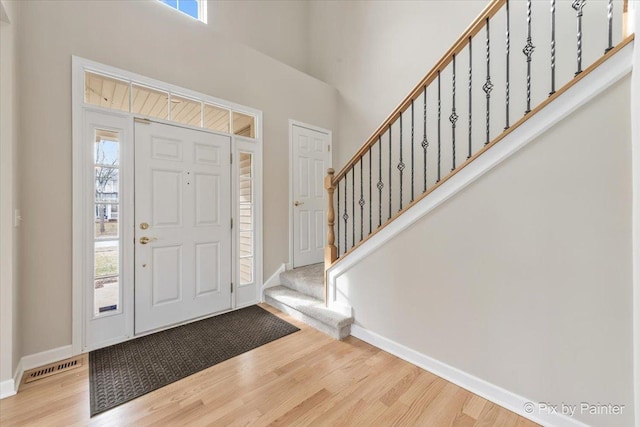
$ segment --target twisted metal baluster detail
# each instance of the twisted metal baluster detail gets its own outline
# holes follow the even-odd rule
[[[555,32],[556,22],[555,18],[556,12],[556,0],[551,0],[551,92],[549,93],[549,97],[555,93],[556,61],[556,43]]]
[[[369,234],[371,234],[372,230],[372,176],[373,173],[372,168],[372,161],[373,151],[372,147],[369,151]]]
[[[358,203],[360,206],[361,221],[360,224],[360,241],[364,240],[363,239],[364,223],[364,208],[365,202],[363,194],[363,157],[361,157],[360,160],[360,194],[361,196]]]
[[[390,219],[392,214],[391,212],[392,210],[392,169],[391,164],[392,166],[392,131],[391,124],[389,124],[389,130],[388,128],[389,138],[389,200],[388,219]]]
[[[506,62],[506,82],[505,93],[506,111],[505,109],[506,120],[504,130],[508,129],[510,126],[509,112],[510,98],[510,33],[510,19],[509,0],[506,0]]]
[[[348,252],[347,251],[348,241],[348,222],[349,216],[347,212],[347,179],[345,174],[344,181],[344,212],[343,216],[344,224],[344,236],[345,240],[344,245],[344,253]]]
[[[490,28],[489,17],[486,20],[486,81],[482,87],[482,88],[486,95],[486,137],[485,146],[490,142],[490,94],[493,88],[490,75]]]
[[[352,174],[352,211],[351,209],[352,217],[352,248],[355,244],[355,222],[356,218],[355,207],[355,166],[352,166],[351,170]]]
[[[531,14],[532,0],[527,0],[527,43],[523,49],[523,53],[527,58],[527,74],[526,97],[526,101],[527,107],[525,113],[526,114],[530,113],[531,109],[531,64],[532,54],[536,48],[535,47],[532,42],[531,25]]]
[[[452,125],[452,171],[456,169],[456,123],[459,117],[456,113],[456,56],[454,53],[453,58],[453,63],[452,86],[452,112],[449,119]]]
[[[399,145],[400,149],[400,158],[397,167],[399,171],[400,184],[399,193],[400,210],[402,210],[403,202],[403,171],[406,166],[403,161],[403,125],[402,112],[400,112],[400,119],[399,117],[400,126],[399,137],[400,141]]]
[[[577,22],[577,70],[575,74],[576,76],[582,72],[582,23],[583,9],[586,5],[586,0],[574,0],[572,3],[572,9],[576,10]]]
[[[414,101],[412,98],[411,109],[411,202],[413,202],[415,197],[414,196],[414,166],[415,162],[414,143]]]
[[[378,190],[379,194],[379,222],[378,227],[382,226],[381,225],[382,211],[382,190],[384,186],[384,183],[383,183],[381,178],[382,174],[381,168],[382,160],[381,155],[382,149],[381,136],[380,134],[378,139],[379,153],[379,179],[377,185]]]
[[[472,97],[472,39],[471,35],[468,39],[469,45],[469,59],[468,82],[468,94],[469,98],[468,115],[468,154],[467,159],[471,158],[472,152]]]
[[[441,178],[441,77],[440,70],[438,70],[438,103],[437,126],[437,144],[438,148],[437,161],[437,182],[439,182]]]
[[[614,1],[610,0],[608,2],[607,8],[608,24],[608,46],[605,50],[605,54],[606,53],[613,49],[613,2]]]
[[[338,254],[338,257],[340,257],[340,223],[339,219],[340,207],[340,188],[339,181],[336,186],[337,192],[337,207],[336,211],[339,218],[335,221],[337,225],[336,245]]]
[[[423,139],[421,145],[423,149],[424,183],[424,187],[423,191],[427,191],[427,150],[429,143],[427,137],[427,89],[425,85],[424,89],[423,102],[424,107],[423,110]]]

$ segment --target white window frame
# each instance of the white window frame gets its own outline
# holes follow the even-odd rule
[[[207,24],[207,6],[208,0],[197,0],[198,8],[198,16],[199,17],[195,18],[188,14],[182,11],[178,7],[174,7],[160,0],[156,0],[165,6],[182,14],[205,24]],[[177,5],[179,5],[180,0],[177,0]]]
[[[94,167],[87,160],[85,112],[94,112],[127,120],[127,137],[128,150],[122,147],[121,152],[120,187],[125,189],[120,196],[120,215],[126,211],[130,219],[121,218],[121,252],[133,254],[133,222],[133,193],[125,194],[128,187],[133,189],[131,177],[128,186],[124,178],[134,176],[133,151],[134,117],[147,118],[142,115],[98,106],[84,102],[84,73],[89,71],[129,82],[130,90],[132,82],[205,103],[253,116],[255,120],[255,139],[167,120],[147,117],[153,121],[231,137],[231,152],[235,154],[232,166],[232,216],[238,218],[236,181],[237,177],[238,151],[251,151],[254,155],[255,226],[254,283],[249,286],[234,286],[232,310],[259,302],[263,279],[263,225],[262,221],[263,209],[263,174],[262,170],[263,118],[262,111],[106,65],[72,55],[73,206],[72,298],[72,351],[73,355],[92,350],[85,346],[87,286],[87,258],[89,253],[86,242],[93,237],[93,229],[87,220],[87,206],[94,203],[94,196],[87,191],[87,185],[94,185],[86,172]],[[126,329],[120,337],[109,344],[134,338],[133,288],[134,270],[132,265],[122,273],[122,281],[120,289],[123,313],[126,317]],[[239,284],[236,242],[232,240],[233,284]],[[233,227],[235,237],[239,227]],[[229,131],[233,130],[231,123]]]
[[[254,304],[248,300],[253,292],[252,287],[257,290],[257,301],[261,301],[261,291],[263,283],[262,272],[263,261],[262,256],[263,241],[262,190],[262,144],[255,144],[254,140],[246,137],[236,136],[233,152],[234,161],[232,167],[232,174],[234,178],[232,189],[235,195],[233,201],[232,216],[237,219],[238,224],[233,226],[233,248],[234,260],[239,260],[239,250],[237,244],[240,232],[239,221],[240,216],[238,199],[240,189],[236,189],[239,179],[239,164],[240,152],[252,153],[253,171],[254,176],[253,181],[254,185],[253,190],[256,195],[253,206],[254,210],[253,215],[254,224],[253,228],[254,272],[253,283],[241,285],[239,272],[241,263],[236,262],[234,266],[234,294],[239,302],[237,308]]]

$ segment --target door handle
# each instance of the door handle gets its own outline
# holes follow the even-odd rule
[[[296,201],[294,202],[294,206],[296,206],[296,207],[304,204],[304,202]]]
[[[157,238],[151,238],[144,236],[139,239],[139,242],[144,245],[157,240]]]

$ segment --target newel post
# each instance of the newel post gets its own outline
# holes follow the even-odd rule
[[[336,187],[333,184],[334,169],[328,168],[324,182],[324,186],[327,192],[328,197],[327,218],[327,242],[325,250],[325,270],[337,259],[337,248],[335,245],[335,237],[334,226],[335,222],[334,199],[334,192]]]
[[[324,292],[325,296],[324,301],[326,306],[328,303],[327,270],[337,258],[337,248],[335,244],[335,237],[334,226],[335,222],[334,199],[334,192],[336,187],[333,184],[334,169],[328,168],[324,182],[324,186],[327,192],[328,197],[327,218],[327,241],[325,249],[324,265],[325,269],[324,280]]]

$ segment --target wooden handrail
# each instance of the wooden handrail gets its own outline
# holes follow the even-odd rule
[[[556,91],[554,86],[550,95],[509,127],[507,115],[507,127],[498,135],[490,141],[487,132],[487,143],[472,156],[470,145],[468,158],[456,167],[455,156],[452,170],[441,177],[438,162],[438,181],[427,190],[425,168],[425,191],[413,198],[413,185],[411,201],[404,206],[400,197],[400,210],[391,215],[391,190],[389,190],[389,218],[383,222],[381,218],[378,226],[366,236],[360,236],[361,240],[356,244],[354,230],[353,245],[348,250],[345,242],[345,250],[338,259],[338,249],[335,244],[336,236],[334,230],[336,215],[334,208],[334,193],[339,183],[357,164],[379,139],[384,134],[391,129],[391,127],[423,92],[454,59],[454,57],[466,48],[470,40],[486,26],[486,22],[491,18],[506,4],[508,0],[493,0],[481,13],[440,60],[376,130],[365,143],[336,175],[333,169],[328,170],[324,185],[328,193],[327,230],[327,246],[325,250],[325,304],[327,301],[326,273],[337,262],[347,256],[383,229],[401,215],[414,206],[496,144],[552,102],[635,39],[634,34],[627,34],[628,0],[623,1],[623,40],[614,47],[611,37],[611,17],[609,17],[609,45],[604,55],[585,69],[578,72],[572,80]],[[402,154],[398,166],[402,182]],[[361,194],[361,216],[364,201]],[[454,111],[455,115],[455,82],[454,84]],[[455,129],[454,131],[454,155],[455,153]],[[345,215],[345,226],[349,217]],[[402,123],[400,123],[400,135],[402,132]],[[490,82],[487,71],[487,84]],[[369,191],[371,196],[371,182]],[[380,195],[382,190],[379,186]],[[489,110],[487,105],[487,116]],[[400,189],[402,193],[402,183]]]
[[[393,215],[379,227],[350,248],[340,256],[339,261],[350,254],[408,210],[418,203],[442,185],[492,147],[501,141],[508,135],[580,81],[591,73],[602,64],[621,50],[635,39],[635,34],[631,33],[610,51],[604,55],[565,85],[547,98],[538,105],[528,114],[519,119],[517,122],[494,138],[490,143],[485,145],[477,152],[467,159],[426,191],[421,194]],[[333,266],[327,263],[327,259],[325,257],[325,271]],[[333,263],[339,260],[336,258]]]
[[[485,26],[486,20],[492,18],[502,7],[506,2],[506,0],[494,0],[485,7],[485,8],[445,54],[408,95],[377,129],[333,179],[334,187],[347,173],[367,152],[378,140],[378,136],[384,134],[387,130],[399,117],[401,112],[404,112],[429,84],[437,78],[438,72],[443,70],[452,60],[454,54],[457,55],[468,45],[469,39],[476,35]]]

